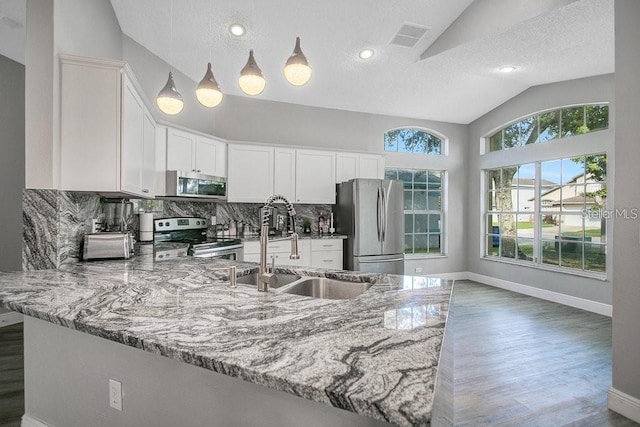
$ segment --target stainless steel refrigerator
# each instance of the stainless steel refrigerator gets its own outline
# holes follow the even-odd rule
[[[347,235],[344,253],[344,265],[347,270],[394,274],[404,274],[404,224],[403,201],[403,182],[395,180],[354,179],[337,185],[337,203],[335,207],[335,226],[338,233]]]

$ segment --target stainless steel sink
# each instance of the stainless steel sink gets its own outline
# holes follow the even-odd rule
[[[363,293],[373,285],[367,282],[355,282],[319,277],[308,277],[291,284],[285,288],[280,290],[282,293],[286,293],[316,298],[329,299],[351,299]]]
[[[284,286],[301,279],[301,276],[292,274],[280,273],[276,273],[277,280],[277,284],[270,287],[277,288]],[[238,277],[236,282],[243,284],[256,285],[257,287],[258,281],[258,274],[254,273],[249,275]]]

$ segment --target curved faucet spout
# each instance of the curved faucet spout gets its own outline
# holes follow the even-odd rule
[[[273,267],[269,270],[267,267],[267,248],[269,225],[270,209],[275,201],[283,201],[290,217],[293,231],[292,235],[284,239],[277,239],[282,240],[291,239],[291,252],[290,259],[299,259],[298,244],[298,237],[295,231],[295,220],[296,212],[291,202],[285,196],[276,194],[269,197],[262,209],[261,229],[260,238],[260,261],[258,291],[265,292],[268,290],[268,285],[272,286],[277,283],[277,277],[275,276]]]

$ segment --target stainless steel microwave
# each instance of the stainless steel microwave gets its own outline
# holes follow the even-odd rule
[[[227,196],[227,179],[224,177],[220,177],[184,171],[166,171],[166,188],[167,196],[174,197],[208,198],[222,200],[226,200]]]

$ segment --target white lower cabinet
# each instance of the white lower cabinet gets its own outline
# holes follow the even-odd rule
[[[315,239],[311,241],[311,262],[313,267],[317,267],[331,269],[343,269],[343,239]]]
[[[290,241],[269,242],[267,246],[267,262],[271,263],[271,256],[275,256],[275,261],[276,267],[285,265],[314,267],[332,269],[342,269],[342,239],[301,239],[299,242],[299,249],[300,259],[296,260],[290,260],[291,245]],[[259,241],[244,242],[244,261],[251,262],[260,262],[260,245]]]

